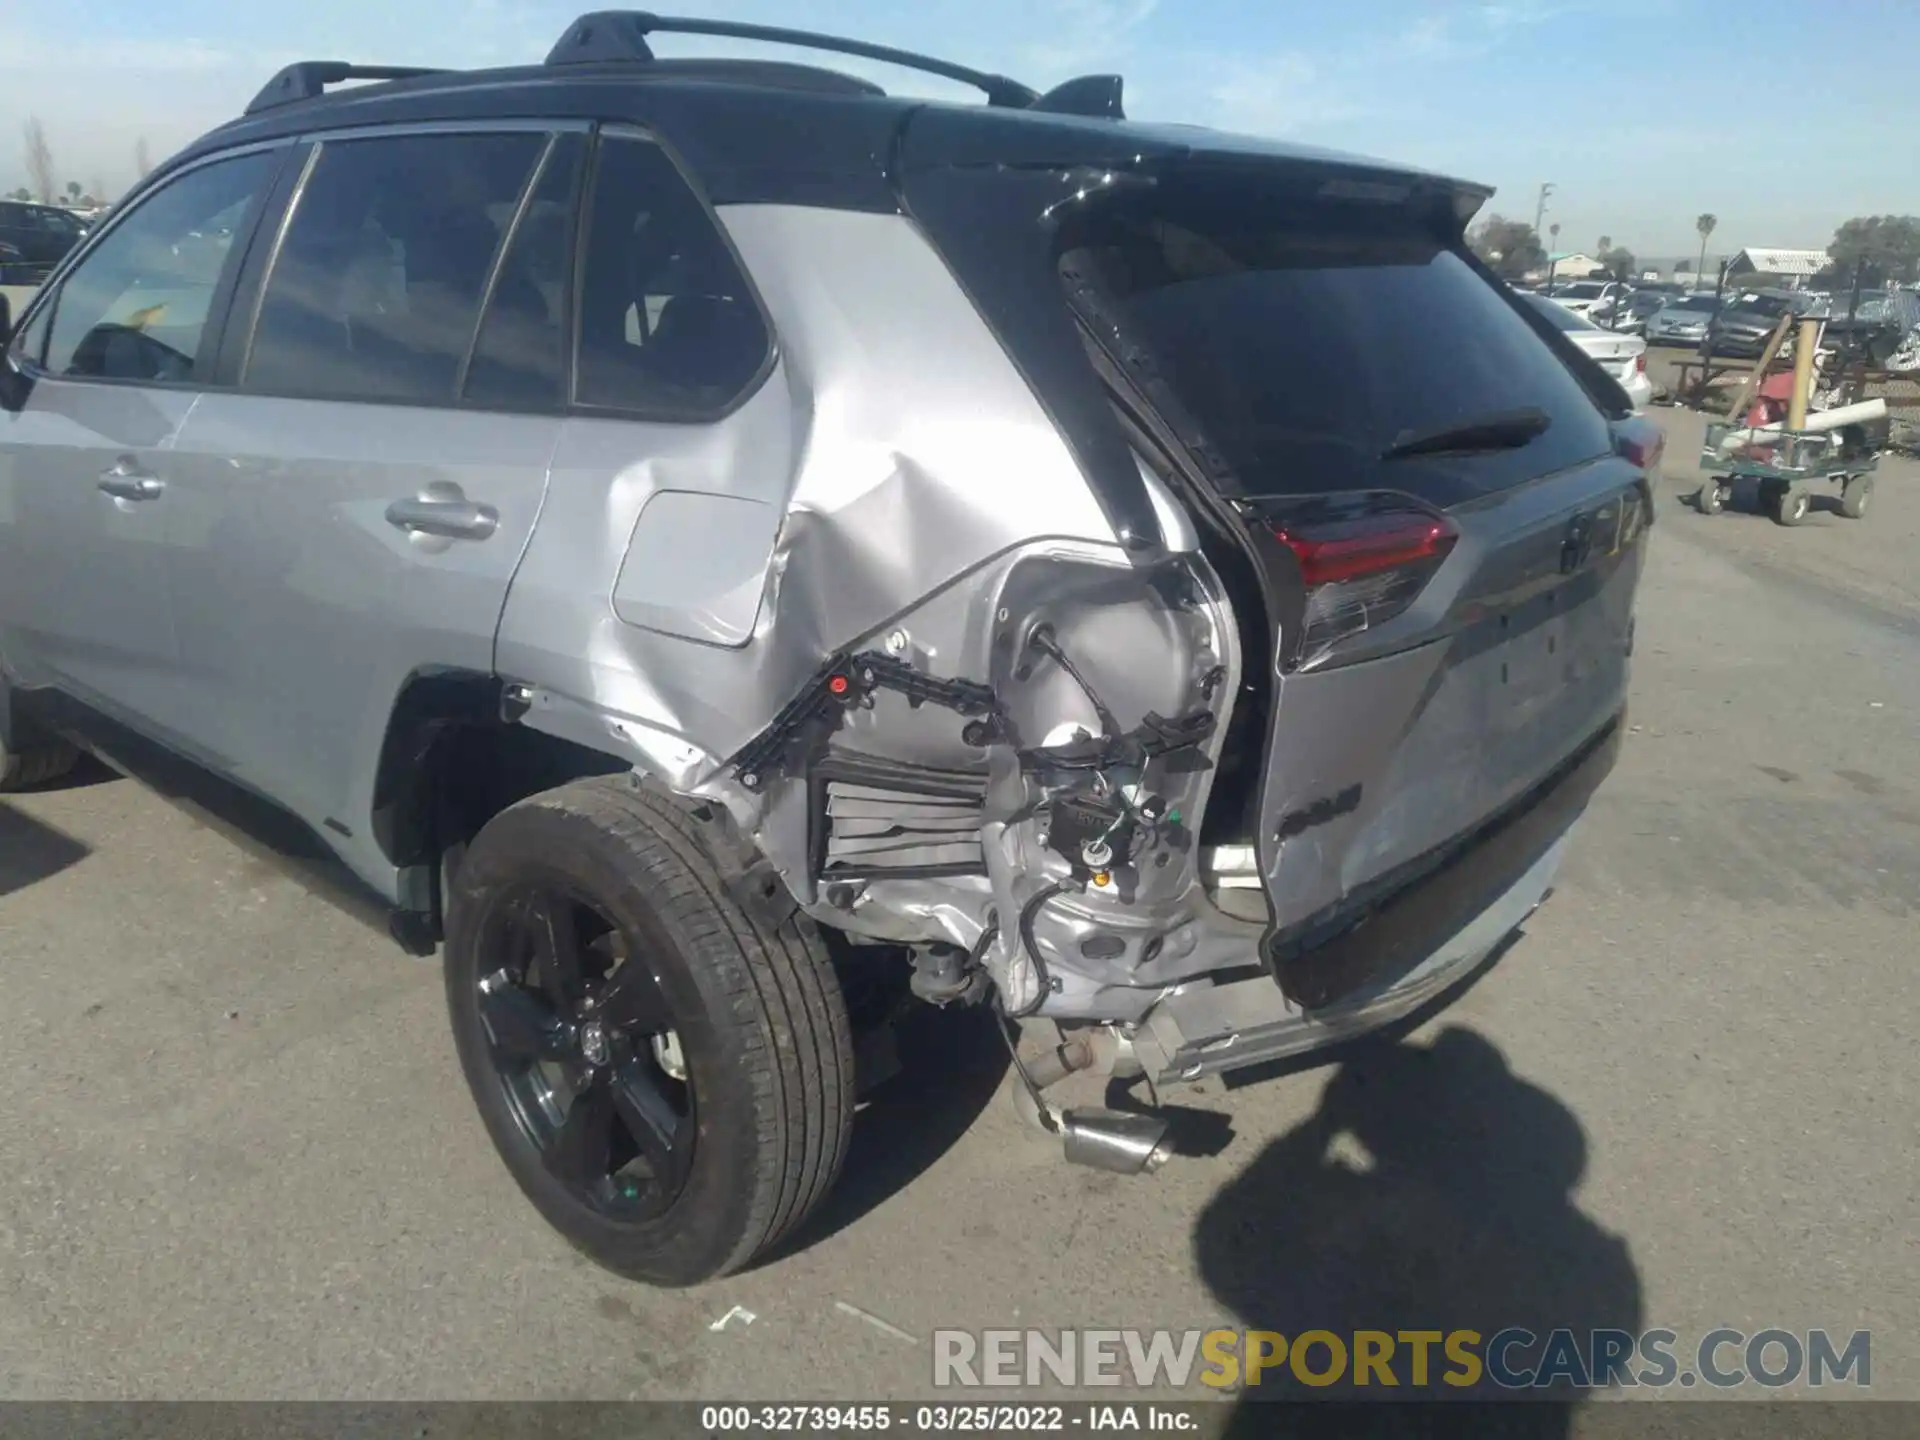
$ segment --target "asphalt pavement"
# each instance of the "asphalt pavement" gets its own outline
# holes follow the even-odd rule
[[[1872,1331],[1872,1394],[1920,1399],[1920,1044],[1920,664],[1920,464],[1889,462],[1864,522],[1823,510],[1792,531],[1739,506],[1711,519],[1684,507],[1701,420],[1659,410],[1672,437],[1643,595],[1627,752],[1581,827],[1555,895],[1476,985],[1400,1042],[1183,1100],[1183,1157],[1152,1178],[1122,1179],[1066,1166],[1011,1113],[992,1036],[976,1026],[936,1026],[914,1037],[907,1072],[862,1111],[850,1171],[828,1215],[789,1253],[753,1272],[689,1292],[650,1292],[597,1271],[540,1224],[493,1155],[459,1078],[437,973],[133,784],[92,771],[78,785],[0,802],[0,1186],[0,1397],[884,1398],[927,1395],[935,1328],[1197,1326],[1448,1328],[1468,1314],[1550,1325]]]

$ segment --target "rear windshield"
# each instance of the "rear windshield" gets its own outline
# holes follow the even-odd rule
[[[1712,296],[1691,296],[1669,302],[1668,308],[1692,311],[1711,312],[1719,308],[1720,301]]]
[[[1248,188],[1164,186],[1081,217],[1063,236],[1060,274],[1085,311],[1089,290],[1123,338],[1124,358],[1138,370],[1142,357],[1187,413],[1216,464],[1223,459],[1242,494],[1317,494],[1379,488],[1407,490],[1447,505],[1571,466],[1605,452],[1611,443],[1605,418],[1591,393],[1507,298],[1429,228],[1432,222],[1397,205],[1326,200],[1306,190],[1263,195]],[[1381,452],[1410,437],[1533,407],[1547,414],[1550,428],[1518,449],[1383,461]]]

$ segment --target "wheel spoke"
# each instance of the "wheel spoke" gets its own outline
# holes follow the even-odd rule
[[[563,897],[541,890],[528,900],[524,913],[524,922],[532,943],[532,953],[542,985],[562,1013],[572,1013],[584,993],[585,987],[574,904]]]
[[[622,1063],[613,1071],[610,1088],[614,1105],[656,1182],[669,1189],[677,1189],[691,1154],[692,1128],[671,1104],[661,1085],[662,1074],[646,1060],[634,1059]]]
[[[565,1119],[544,1151],[543,1159],[549,1171],[564,1182],[585,1190],[595,1190],[609,1175],[614,1106],[611,1090],[604,1078],[597,1077],[575,1097]]]
[[[657,979],[649,967],[636,957],[629,956],[614,970],[609,984],[600,998],[600,1013],[605,1022],[622,1030],[644,1035],[658,1034],[674,1027],[673,1019]]]
[[[508,983],[482,992],[480,1003],[481,1014],[494,1048],[500,1054],[522,1060],[559,1059],[572,1054],[571,1033],[543,999],[521,986]]]

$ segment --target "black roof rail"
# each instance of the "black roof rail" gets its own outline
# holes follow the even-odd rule
[[[363,66],[337,61],[306,61],[289,65],[278,72],[247,106],[244,113],[250,115],[288,104],[321,96],[327,86],[351,80],[396,80],[447,72],[431,68],[384,66]]]
[[[922,55],[873,44],[801,30],[732,22],[661,16],[645,12],[605,11],[583,15],[571,24],[545,60],[548,65],[624,60],[649,61],[655,58],[646,38],[650,34],[674,33],[760,41],[855,56],[925,72],[966,84],[984,92],[990,105],[1027,109],[1044,97],[1019,82]]]

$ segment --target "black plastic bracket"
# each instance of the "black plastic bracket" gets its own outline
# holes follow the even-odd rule
[[[1150,711],[1135,729],[1121,736],[1088,736],[1051,746],[1020,750],[1019,757],[1023,770],[1092,771],[1123,765],[1136,766],[1169,753],[1199,746],[1211,737],[1217,720],[1213,711],[1202,708],[1169,719]]]
[[[925,674],[906,662],[879,652],[865,652],[832,660],[759,735],[732,758],[732,768],[743,787],[758,793],[774,776],[800,768],[838,728],[846,711],[870,702],[871,695],[882,689],[903,695],[912,708],[930,704],[971,718],[963,734],[968,743],[981,748],[1011,733],[998,700],[990,686],[964,679],[945,679]]]

